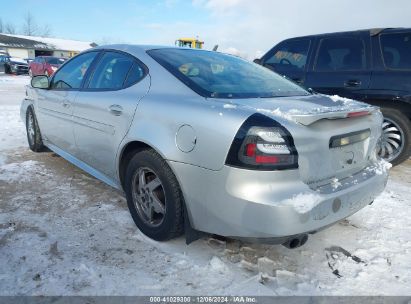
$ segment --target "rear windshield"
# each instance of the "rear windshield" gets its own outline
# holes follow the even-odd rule
[[[64,59],[52,57],[45,57],[46,62],[50,64],[59,65],[63,64],[64,63]]]
[[[158,49],[148,51],[148,54],[175,76],[193,90],[204,97],[221,98],[241,98],[272,97],[304,95],[310,95],[308,92],[296,84],[273,72],[261,66],[238,57],[217,52],[192,50],[190,49]]]
[[[380,37],[381,44],[384,61],[386,67],[392,69],[411,69],[411,33],[391,33],[389,34],[382,34]]]

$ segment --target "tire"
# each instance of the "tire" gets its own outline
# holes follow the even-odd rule
[[[152,149],[148,149],[137,152],[131,159],[127,167],[125,177],[125,189],[128,206],[133,219],[140,231],[150,238],[159,241],[165,241],[180,236],[183,232],[184,227],[183,212],[184,201],[180,187],[175,176],[164,159]]]
[[[45,148],[43,144],[43,143],[40,131],[36,117],[34,112],[33,107],[30,106],[27,110],[26,115],[26,128],[27,138],[29,145],[30,149],[34,152],[40,152],[44,150]]]
[[[388,161],[394,166],[398,165],[409,158],[411,154],[411,124],[410,119],[399,110],[387,107],[385,108],[380,108],[384,117],[382,143],[379,155]],[[392,149],[394,153],[390,153]]]

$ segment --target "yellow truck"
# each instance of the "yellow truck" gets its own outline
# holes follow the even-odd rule
[[[199,40],[195,38],[179,38],[179,39],[175,41],[175,45],[179,47],[185,47],[198,49],[202,49],[203,47],[204,42]]]

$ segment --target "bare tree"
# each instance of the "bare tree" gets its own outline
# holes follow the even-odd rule
[[[29,36],[34,36],[38,34],[38,30],[39,30],[38,26],[33,16],[30,12],[27,12],[27,13],[24,18],[23,27],[23,34]]]
[[[0,20],[0,33],[3,33],[4,32],[4,28],[3,23],[1,17]]]
[[[16,34],[16,29],[14,25],[15,24],[10,23],[6,23],[4,26],[4,33],[9,34]]]
[[[50,37],[52,35],[52,31],[51,27],[47,24],[41,29],[40,36],[45,37]]]

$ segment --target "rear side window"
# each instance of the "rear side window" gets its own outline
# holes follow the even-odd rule
[[[298,40],[286,41],[280,44],[278,48],[264,61],[264,65],[280,71],[289,70],[304,70],[307,61],[307,57],[310,45],[310,40],[304,39]]]
[[[411,69],[411,33],[393,33],[391,34],[382,34],[380,37],[381,46],[384,63],[387,68],[394,69]]]
[[[100,60],[90,81],[88,88],[92,89],[113,90],[121,89],[125,86],[133,84],[143,77],[143,71],[140,67],[140,71],[136,71],[135,62],[132,57],[115,52],[106,52]],[[128,76],[131,71],[132,75]]]
[[[125,81],[124,86],[127,87],[132,85],[136,83],[142,79],[145,75],[145,72],[143,68],[136,62],[135,62],[130,70],[128,75]]]
[[[363,39],[354,37],[338,37],[334,38],[326,38],[321,40],[320,47],[318,51],[315,67],[315,70],[320,71],[343,71],[362,70],[366,68],[365,45]]]

